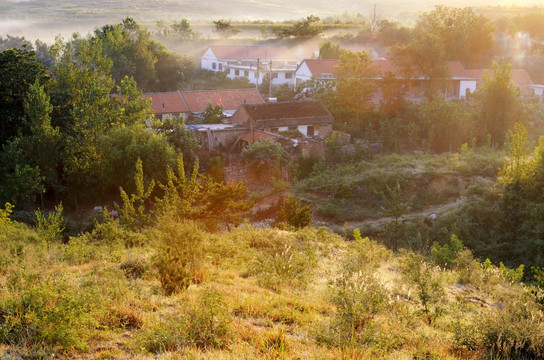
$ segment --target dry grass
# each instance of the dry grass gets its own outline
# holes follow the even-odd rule
[[[431,264],[430,270],[443,286],[444,296],[436,301],[430,313],[424,313],[417,286],[408,281],[405,264],[412,257],[410,253],[392,253],[371,240],[363,239],[348,242],[324,229],[308,228],[295,232],[245,227],[229,233],[203,233],[202,282],[191,284],[183,291],[166,296],[152,261],[157,248],[151,238],[147,247],[116,250],[115,254],[101,251],[100,246],[107,247],[107,239],[93,247],[102,254],[94,260],[75,265],[63,258],[67,245],[50,246],[41,262],[31,250],[40,245],[28,241],[33,231],[18,229],[15,233],[28,232],[27,236],[12,237],[29,251],[19,253],[16,263],[2,269],[0,280],[0,330],[2,359],[35,358],[57,358],[96,359],[426,359],[487,358],[490,354],[492,334],[481,325],[492,324],[498,333],[515,336],[498,327],[501,318],[528,323],[527,332],[540,329],[537,307],[522,286],[477,271],[469,277],[473,283],[459,283],[459,270],[444,270]],[[60,284],[67,284],[78,290],[67,298],[74,304],[89,310],[90,318],[74,312],[68,325],[78,327],[80,344],[63,343],[48,335],[44,315],[36,310],[32,313],[28,304],[19,308],[28,325],[43,326],[43,333],[34,333],[7,315],[27,292],[38,288],[51,289],[53,302]],[[275,274],[280,280],[273,289],[261,285],[259,277],[277,270],[265,267],[262,274],[251,274],[251,263],[262,256],[273,256],[286,243],[296,252],[313,251],[315,261],[307,264],[312,267],[306,286],[292,285],[290,272]],[[344,296],[352,296],[355,309],[350,316],[361,317],[356,323],[365,325],[351,330],[338,327],[350,322],[337,306]],[[356,282],[363,279],[361,288],[339,288],[337,280],[341,275]],[[24,341],[15,341],[7,335],[18,325],[29,334]],[[528,332],[524,335],[531,339],[532,354],[539,353],[541,336]],[[369,313],[356,301],[372,301],[376,309]],[[524,313],[513,310],[523,301],[525,312],[534,317],[522,318]],[[376,297],[361,297],[361,291],[378,291]],[[204,300],[208,293],[214,295],[218,301],[210,303]],[[64,305],[55,311],[73,311]],[[3,243],[10,241],[9,236],[1,239]]]

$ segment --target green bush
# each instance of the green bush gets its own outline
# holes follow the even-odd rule
[[[500,311],[494,311],[490,313],[482,319],[479,325],[479,329],[483,338],[483,345],[489,355],[498,355],[503,359],[540,359],[544,357],[544,317],[541,310],[531,301],[525,301],[529,299],[520,299],[520,301],[513,302],[504,309]]]
[[[231,331],[230,326],[231,320],[229,311],[226,305],[222,294],[212,287],[201,291],[199,295],[199,304],[188,313],[185,331],[188,343],[197,347],[205,349],[212,348],[222,348],[228,345],[231,339]]]
[[[405,278],[415,287],[417,294],[423,308],[424,313],[427,314],[427,318],[430,324],[432,320],[431,315],[436,315],[440,313],[439,306],[445,294],[440,274],[435,271],[420,255],[410,254],[403,266]],[[431,306],[434,306],[434,314],[431,314]]]
[[[192,283],[198,283],[202,281],[203,267],[202,269],[203,255],[202,243],[204,234],[195,224],[190,222],[185,223],[181,223],[164,218],[153,233],[157,243],[157,248],[154,262],[158,272],[158,276],[162,287],[167,295],[169,295],[184,290]]]
[[[450,243],[440,246],[436,241],[433,245],[431,249],[431,253],[433,254],[434,260],[437,265],[443,266],[448,268],[454,265],[457,255],[463,248],[463,244],[461,240],[453,233],[450,238]]]
[[[63,209],[62,204],[58,204],[60,205],[55,206],[55,211],[47,213],[47,215],[38,210],[35,211],[36,219],[36,223],[35,227],[36,231],[41,238],[48,243],[59,241],[62,239],[62,234],[64,230],[64,220],[62,215]]]
[[[317,262],[317,258],[315,248],[312,244],[304,241],[297,241],[287,237],[283,238],[276,235],[275,237],[264,239],[268,243],[263,245],[260,252],[250,267],[249,273],[257,276],[259,285],[268,288],[278,291],[283,284],[299,288],[305,288],[314,275]]]
[[[285,198],[282,206],[278,212],[277,216],[276,225],[284,225],[292,227],[296,229],[302,228],[307,226],[311,223],[312,217],[311,211],[312,205],[302,206],[300,202],[295,198],[287,197],[289,198]]]
[[[374,329],[373,321],[376,315],[382,312],[387,308],[389,300],[387,292],[379,282],[372,276],[364,275],[360,272],[344,272],[332,283],[332,302],[336,308],[335,314],[330,324],[319,337],[318,340],[333,346],[346,347],[352,347],[365,344],[372,340]]]
[[[85,350],[89,347],[87,342],[91,329],[98,325],[94,316],[96,310],[100,304],[100,299],[79,287],[63,282],[57,282],[35,286],[17,295],[7,297],[0,304],[0,342],[12,345],[42,346],[44,344],[48,346],[58,346],[65,349],[74,349]]]

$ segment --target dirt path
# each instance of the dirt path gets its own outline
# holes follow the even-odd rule
[[[446,211],[450,208],[459,205],[463,200],[458,198],[457,200],[443,204],[428,206],[424,210],[407,214],[402,217],[403,220],[407,220],[419,217],[427,217],[432,214],[437,214],[437,215]],[[380,217],[378,218],[371,218],[363,220],[347,221],[347,228],[350,230],[363,227],[365,225],[374,227],[378,227],[388,221],[393,220],[393,217]],[[329,221],[316,221],[314,225],[325,226],[334,231],[342,231],[344,228],[344,223],[341,223]]]

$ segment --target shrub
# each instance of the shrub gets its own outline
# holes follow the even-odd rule
[[[162,287],[167,295],[169,295],[184,290],[192,283],[198,283],[202,281],[202,264],[203,258],[202,245],[203,235],[200,229],[193,223],[179,223],[165,218],[158,226],[154,234],[157,241],[157,249],[154,263],[158,271],[158,276]]]
[[[435,306],[435,314],[438,313],[438,305],[444,295],[444,289],[439,276],[423,258],[419,255],[411,254],[403,266],[405,278],[416,287],[417,293],[425,314],[429,315],[431,310],[431,305]],[[429,324],[432,320],[432,317],[428,316]]]
[[[12,210],[14,206],[9,203],[6,203],[4,209],[1,209],[0,207],[0,225],[3,224],[9,224],[11,221],[10,216],[12,212]]]
[[[38,210],[37,209],[35,213],[36,217],[36,223],[35,228],[38,234],[42,239],[48,243],[62,240],[62,233],[64,229],[63,225],[64,221],[62,214],[63,209],[62,204],[58,204],[60,205],[55,206],[55,211],[45,214]]]
[[[120,268],[124,273],[127,278],[136,279],[142,278],[145,273],[149,270],[149,265],[145,259],[139,258],[135,258],[133,259],[129,259],[121,264]]]
[[[249,274],[257,275],[259,285],[265,287],[278,291],[280,286],[284,284],[300,288],[305,288],[312,278],[317,264],[316,250],[314,245],[303,240],[296,240],[288,236],[281,236],[278,234],[272,234],[267,238],[263,238],[252,242],[252,247],[257,247],[260,251],[250,267]]]
[[[243,149],[243,159],[249,163],[250,168],[254,171],[256,175],[260,176],[269,168],[272,163],[277,162],[284,165],[288,159],[288,155],[281,145],[270,140],[266,139],[261,141],[250,144]]]
[[[308,226],[311,222],[312,218],[311,211],[312,205],[302,206],[300,202],[295,198],[289,197],[285,198],[282,206],[278,212],[277,217],[276,224],[281,225],[285,225],[293,227],[296,229],[302,228]]]
[[[544,357],[544,318],[541,310],[537,308],[532,301],[521,300],[514,302],[501,311],[496,311],[489,314],[481,320],[479,328],[483,338],[483,344],[490,355],[495,355],[500,354],[500,357],[506,359],[539,359]]]
[[[372,323],[375,316],[386,308],[388,304],[388,296],[386,291],[380,283],[372,276],[364,275],[360,272],[351,273],[349,272],[344,272],[332,283],[332,301],[336,308],[335,315],[325,334],[321,335],[319,340],[334,346],[353,346],[362,344],[371,340],[374,327]]]
[[[231,337],[230,323],[231,319],[222,294],[212,287],[201,291],[199,295],[199,304],[189,312],[185,329],[188,343],[200,348],[222,348],[229,344]]]
[[[88,348],[87,341],[90,329],[97,325],[93,315],[100,302],[96,297],[80,288],[62,282],[57,284],[52,283],[36,286],[24,291],[20,295],[9,297],[0,304],[0,341],[7,344],[16,344],[40,346],[44,344],[51,346],[59,346],[66,349],[74,348],[83,350]]]
[[[450,238],[450,244],[445,244],[441,247],[436,241],[433,245],[431,249],[431,253],[433,254],[434,260],[437,265],[444,266],[448,268],[455,264],[455,260],[459,251],[463,250],[463,244],[461,240],[453,233]]]

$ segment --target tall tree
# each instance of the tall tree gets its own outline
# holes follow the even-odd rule
[[[337,44],[333,43],[329,41],[327,41],[322,44],[321,45],[319,49],[319,59],[339,59],[341,52],[340,46]]]
[[[398,64],[406,78],[424,78],[424,95],[430,100],[435,99],[440,93],[441,87],[450,77],[449,70],[446,63],[446,57],[444,47],[441,39],[435,35],[424,31],[415,31],[412,42],[405,45],[397,45],[392,48],[393,57],[394,61]]]
[[[23,130],[24,124],[22,121],[24,114],[24,98],[28,91],[31,85],[38,81],[41,85],[47,81],[48,77],[45,72],[45,68],[36,58],[36,52],[24,49],[10,49],[0,52],[0,146],[8,140],[17,136],[18,132]]]
[[[523,109],[520,97],[520,89],[512,82],[511,64],[502,63],[500,66],[494,61],[492,73],[486,72],[483,78],[484,83],[475,95],[479,101],[480,129],[480,136],[482,140],[489,134],[493,143],[503,145],[507,131],[516,122],[522,120]]]
[[[339,102],[354,113],[357,121],[359,120],[359,115],[368,109],[368,102],[373,96],[375,89],[375,79],[378,75],[378,71],[375,68],[369,54],[365,51],[359,52],[344,51],[341,55],[337,67],[337,79],[336,90]]]

